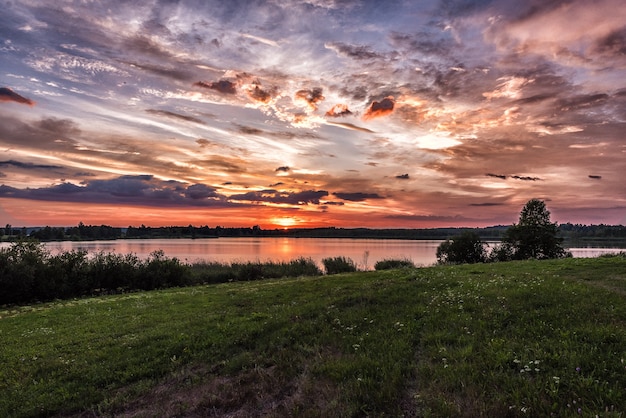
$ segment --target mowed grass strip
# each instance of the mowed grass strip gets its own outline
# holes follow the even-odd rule
[[[626,259],[622,257],[590,258],[452,266],[353,273],[331,276],[232,283],[63,301],[0,309],[0,416],[304,416],[590,416],[617,417],[626,416]]]

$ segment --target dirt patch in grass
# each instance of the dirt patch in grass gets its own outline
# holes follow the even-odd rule
[[[296,415],[304,417],[335,416],[339,411],[334,410],[337,406],[337,387],[331,382],[324,382],[313,378],[306,370],[295,378],[285,379],[276,366],[248,369],[231,376],[216,375],[210,371],[200,367],[187,370],[163,382],[129,402],[97,412],[91,411],[71,416],[83,418],[106,416],[133,418],[161,416],[176,417],[228,417],[232,418],[255,417],[292,416]]]

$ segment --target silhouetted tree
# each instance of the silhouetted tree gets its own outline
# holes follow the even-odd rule
[[[439,245],[436,254],[438,262],[442,264],[446,264],[450,263],[454,264],[473,263],[485,262],[487,258],[485,247],[486,245],[475,231],[464,231],[462,234],[454,237],[450,240],[449,239]]]
[[[561,245],[563,239],[558,236],[558,224],[550,222],[550,213],[542,200],[532,199],[525,204],[520,213],[519,222],[509,227],[504,236],[501,245],[495,248],[492,254],[492,259],[498,261],[532,259],[541,259],[560,258],[569,255]]]

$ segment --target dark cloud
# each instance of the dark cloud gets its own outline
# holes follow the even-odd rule
[[[287,192],[280,192],[274,189],[265,189],[267,190],[249,192],[242,194],[231,195],[229,199],[233,201],[249,201],[258,203],[262,202],[278,204],[307,205],[305,204],[320,204],[319,199],[328,196],[328,192],[323,190],[316,191],[312,190],[291,193]]]
[[[621,29],[613,32],[601,39],[597,41],[594,47],[594,52],[597,53],[615,56],[620,58],[626,56],[626,28]]]
[[[80,130],[77,125],[74,121],[68,119],[48,118],[44,118],[33,125],[42,131],[46,131],[52,134],[65,137],[66,136],[75,135],[80,134]]]
[[[347,105],[343,104],[336,104],[330,109],[325,113],[325,116],[330,117],[342,117],[351,115],[352,113],[349,109]]]
[[[561,111],[565,112],[570,111],[577,110],[583,108],[598,106],[604,104],[608,100],[609,96],[607,94],[599,93],[601,94],[585,95],[579,95],[557,101],[557,104]]]
[[[486,176],[492,177],[505,180],[509,177],[513,179],[515,179],[525,181],[538,181],[542,180],[541,178],[528,176],[511,175],[511,176],[500,174],[487,173]]]
[[[602,179],[602,176],[598,175],[589,175],[587,176],[591,179]]]
[[[323,92],[322,88],[316,87],[317,88],[299,90],[295,93],[295,97],[306,102],[312,109],[317,110],[317,103],[324,100]]]
[[[13,160],[8,160],[6,161],[0,161],[0,166],[11,166],[19,168],[28,170],[37,169],[60,169],[64,167],[55,165],[47,165],[27,163],[17,161]]]
[[[209,82],[199,81],[193,84],[195,86],[218,91],[218,92],[226,94],[236,94],[236,90],[237,84],[232,82],[228,80],[223,79],[216,82]]]
[[[151,109],[146,109],[146,112],[155,115],[164,116],[170,118],[176,119],[199,124],[205,124],[205,122],[197,118],[165,110]]]
[[[444,38],[438,38],[433,36],[433,33],[422,32],[409,34],[397,32],[392,32],[389,36],[389,41],[394,47],[412,54],[417,52],[423,55],[440,56],[444,57],[450,54],[450,52],[454,50],[454,41],[451,36]]]
[[[537,177],[513,175],[511,178],[524,181],[541,181],[542,179]]]
[[[347,86],[338,86],[339,91],[341,94],[343,96],[351,98],[356,101],[365,101],[369,96],[368,90],[367,86],[361,85],[355,86],[351,84]]]
[[[495,203],[489,202],[485,202],[483,203],[473,203],[469,204],[469,206],[476,207],[487,207],[502,206],[505,204],[501,203]]]
[[[35,102],[16,93],[9,88],[5,87],[0,87],[0,102],[13,102],[21,104],[25,104],[31,106],[35,105]]]
[[[180,66],[172,66],[168,67],[149,63],[127,62],[125,63],[131,66],[131,67],[146,71],[152,74],[169,79],[171,79],[185,82],[193,79],[195,76],[194,74],[181,68]]]
[[[271,93],[267,91],[262,89],[259,85],[257,85],[252,89],[248,90],[248,94],[250,98],[259,102],[266,103],[270,101],[272,97]]]
[[[139,53],[151,56],[155,58],[162,59],[171,59],[173,58],[172,54],[165,50],[158,44],[151,39],[147,37],[143,36],[135,36],[125,39],[124,42],[123,47],[129,50],[133,53]]]
[[[363,116],[363,119],[367,120],[387,115],[393,112],[395,104],[395,100],[393,96],[389,96],[379,101],[381,102],[373,101],[370,105]]]
[[[290,171],[290,167],[288,166],[281,166],[276,169],[275,172],[288,172]]]
[[[353,192],[354,193],[346,192],[334,192],[333,195],[343,200],[359,202],[371,199],[383,199],[383,197],[375,193],[371,193]]]
[[[271,184],[270,183],[269,187],[276,187],[286,184],[283,182],[279,182]]]
[[[384,55],[377,53],[367,46],[361,45],[353,45],[340,42],[334,42],[332,43],[326,43],[325,47],[334,51],[338,54],[343,56],[357,60],[369,60],[383,58]]]
[[[49,187],[20,189],[4,185],[0,186],[0,197],[29,199],[43,201],[82,203],[124,204],[160,207],[211,207],[215,206],[224,207],[235,205],[227,202],[226,197],[217,193],[214,188],[201,184],[188,184],[183,182],[158,180],[151,175],[128,175],[108,180],[87,180],[78,185],[67,182]]]
[[[408,173],[404,173],[406,174],[403,174],[395,176],[396,179],[408,179],[410,178]]]
[[[195,200],[201,199],[214,198],[220,198],[220,195],[216,193],[216,189],[210,187],[203,184],[193,184],[195,185],[188,186],[184,192],[185,196]]]
[[[238,126],[238,131],[241,133],[248,135],[260,135],[264,133],[264,131],[260,129],[252,127],[240,125],[236,125]]]
[[[543,93],[541,94],[536,94],[532,96],[519,99],[516,100],[512,103],[521,105],[528,104],[533,104],[543,102],[543,101],[550,100],[554,99],[554,94]]]

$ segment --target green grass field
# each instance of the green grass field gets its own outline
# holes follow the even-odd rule
[[[528,416],[626,416],[626,257],[589,258],[433,267],[212,285],[71,300],[20,307],[0,308],[0,417],[51,416],[302,416],[509,417]]]

